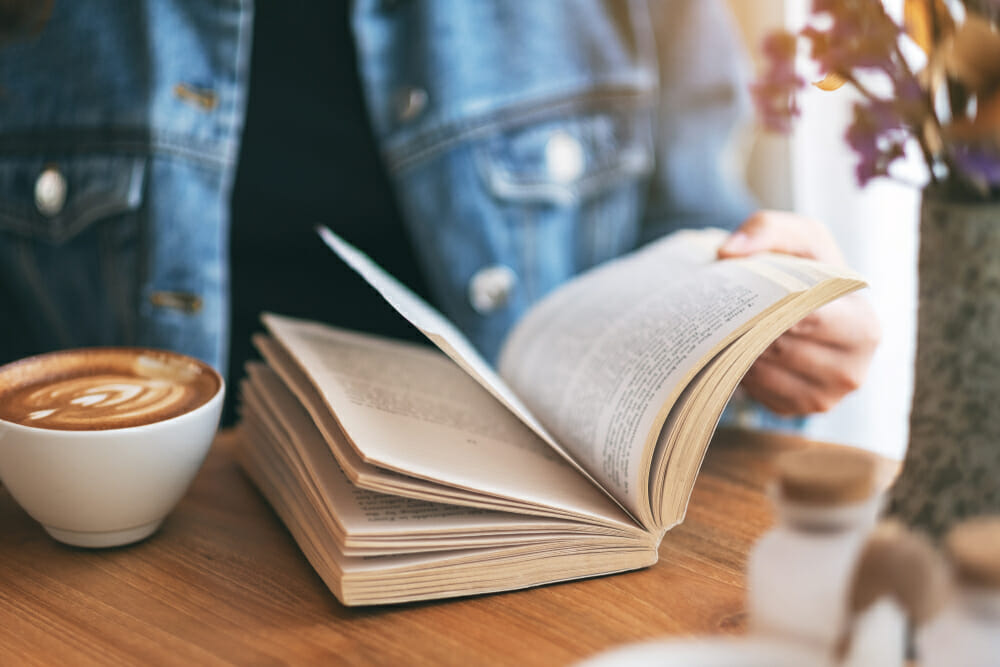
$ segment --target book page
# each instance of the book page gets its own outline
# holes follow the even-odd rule
[[[346,437],[322,396],[296,362],[275,339],[262,335],[254,335],[253,342],[272,370],[281,378],[281,382],[294,397],[293,404],[305,410],[312,425],[321,433],[328,450],[354,485],[380,493],[410,497],[414,499],[523,513],[528,512],[544,514],[545,510],[517,500],[488,496],[473,490],[446,486],[436,481],[415,477],[381,467],[363,460],[359,451]],[[276,409],[284,415],[296,412],[279,400],[281,395],[271,395]],[[253,374],[254,364],[248,364],[248,370]]]
[[[268,314],[263,322],[308,377],[341,427],[343,433],[366,462],[397,472],[494,497],[509,499],[597,523],[635,529],[633,522],[605,493],[576,471],[468,375],[438,351],[421,346]]]
[[[511,332],[501,353],[500,374],[574,457],[636,516],[649,518],[647,470],[642,470],[643,459],[663,424],[668,406],[698,370],[714,353],[739,336],[758,315],[809,284],[753,259],[715,261],[715,249],[726,234],[717,230],[675,234],[626,257],[594,269],[561,288],[533,308]]]
[[[523,402],[521,397],[512,390],[462,333],[448,319],[358,250],[327,228],[322,226],[317,230],[325,243],[344,261],[360,275],[392,306],[442,351],[548,445],[596,486],[601,486],[591,475],[552,435]],[[621,502],[605,489],[611,499]]]
[[[468,340],[448,319],[362,253],[324,226],[318,230],[325,243],[350,266],[357,272],[391,305],[406,319],[423,333],[543,439],[551,445],[557,446],[551,436]]]
[[[244,436],[241,446],[254,448],[259,455],[268,459],[266,475],[277,478],[282,469],[289,474],[277,486],[299,486],[345,549],[365,550],[369,554],[442,549],[558,539],[563,536],[605,532],[577,522],[499,512],[425,501],[362,489],[351,484],[328,450],[323,437],[274,372],[263,365],[251,369],[250,379],[243,381],[243,422]]]

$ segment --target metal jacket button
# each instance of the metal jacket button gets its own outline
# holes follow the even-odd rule
[[[35,203],[39,212],[48,217],[54,217],[61,212],[65,203],[67,194],[67,183],[65,178],[56,166],[48,166],[41,172],[36,181],[34,191]]]
[[[487,314],[496,310],[506,304],[517,281],[517,277],[511,268],[501,265],[495,265],[480,269],[474,274],[469,283],[469,298],[472,306],[479,314]]]
[[[584,173],[585,157],[583,149],[578,139],[563,131],[556,131],[547,139],[544,150],[546,166],[549,176],[555,181],[561,183],[570,183],[577,180]]]
[[[397,97],[397,117],[402,122],[407,122],[416,118],[426,107],[428,100],[428,95],[426,91],[420,88],[413,87],[401,90]]]

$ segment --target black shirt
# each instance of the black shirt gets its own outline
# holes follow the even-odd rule
[[[323,244],[313,227],[325,223],[415,290],[425,295],[425,288],[373,138],[363,100],[349,20],[349,3],[261,0],[256,6],[247,115],[232,201],[231,254],[232,327],[230,353],[230,397],[235,397],[245,361],[254,356],[250,340],[251,333],[260,329],[259,314],[265,310],[418,341],[420,334],[394,311]]]

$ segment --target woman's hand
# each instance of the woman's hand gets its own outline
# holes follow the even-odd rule
[[[876,315],[866,298],[853,292],[815,311],[778,338],[757,360],[742,381],[742,385],[749,395],[776,413],[783,415],[802,415],[828,411],[846,395],[862,384],[881,334]],[[845,265],[844,259],[831,234],[822,224],[790,213],[763,211],[750,216],[718,250],[719,258],[741,257],[764,251],[771,251],[816,259],[832,264]]]

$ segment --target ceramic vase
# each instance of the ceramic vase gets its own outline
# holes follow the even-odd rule
[[[891,491],[890,513],[937,536],[961,518],[1000,511],[1000,203],[968,203],[949,201],[927,190],[921,204],[918,280],[919,288],[914,389],[909,426],[909,444],[901,473]]]

